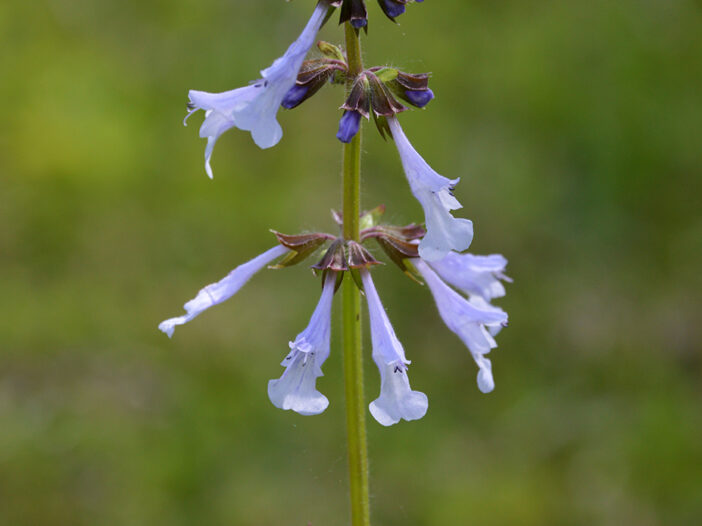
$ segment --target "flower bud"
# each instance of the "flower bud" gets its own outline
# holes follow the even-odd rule
[[[359,131],[361,115],[358,111],[345,111],[340,121],[337,137],[341,142],[348,144]]]
[[[287,109],[292,109],[300,104],[304,101],[309,90],[308,86],[299,85],[295,84],[287,93],[283,99],[281,106]]]
[[[359,29],[367,26],[367,11],[364,0],[344,0],[341,9],[340,19],[339,23],[341,24],[348,21],[354,28]]]
[[[341,82],[345,81],[347,69],[346,63],[335,58],[322,58],[318,59],[307,60],[303,63],[296,80],[296,84],[287,92],[280,105],[287,109],[293,109],[315,94],[329,81],[333,81]],[[321,48],[320,44],[328,44],[319,42],[318,46]],[[329,44],[330,47],[336,47]]]
[[[358,29],[367,27],[367,12],[365,0],[333,0],[330,4],[334,7],[341,7],[340,24],[348,21],[354,28]],[[390,20],[394,21],[394,18],[404,13],[406,9],[406,5],[413,1],[420,2],[424,0],[378,0],[378,3],[384,13]]]
[[[422,108],[428,104],[434,97],[434,92],[428,87],[429,73],[419,74],[410,74],[399,71],[395,78],[386,83],[390,90],[401,99],[416,107]]]
[[[404,1],[392,0],[379,0],[379,4],[381,8],[388,18],[392,20],[396,17],[404,13],[405,9]]]
[[[397,72],[391,68],[374,68],[363,72],[357,77],[345,102],[341,107],[346,111],[341,120],[337,137],[340,141],[348,143],[358,131],[360,124],[360,116],[370,118],[372,108],[373,116],[377,123],[379,117],[389,117],[408,109],[398,102],[382,80],[376,73],[388,78],[393,78]]]
[[[414,106],[421,108],[425,106],[434,98],[434,94],[431,89],[428,89],[423,91],[418,91],[406,90],[404,94],[404,99]]]

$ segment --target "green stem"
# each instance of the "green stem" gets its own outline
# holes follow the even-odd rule
[[[344,370],[351,505],[352,526],[370,526],[368,470],[368,459],[366,437],[366,412],[363,389],[363,370],[360,292],[352,279],[348,275],[343,287],[343,326]],[[359,240],[360,204],[360,193],[361,129],[358,133],[343,149],[343,235],[346,240]],[[347,22],[345,28],[347,53],[349,68],[354,77],[363,70],[359,33]]]

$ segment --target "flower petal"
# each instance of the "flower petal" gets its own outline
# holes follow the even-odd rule
[[[461,254],[451,252],[443,258],[430,263],[431,267],[439,274],[442,279],[467,294],[480,297],[487,301],[505,295],[505,289],[500,279],[509,280],[503,273],[508,262],[502,255],[496,254],[485,256],[480,256],[467,253]]]
[[[315,384],[317,377],[322,375],[317,361],[317,357],[312,354],[303,353],[298,351],[293,351],[289,356],[289,363],[280,379],[268,381],[268,396],[274,406],[284,410],[292,410],[302,415],[312,415],[322,413],[327,407],[329,403],[328,399],[316,389]]]
[[[321,26],[329,7],[326,2],[319,2],[306,26],[299,37],[289,46],[284,55],[275,60],[272,65],[261,72],[263,79],[247,86],[221,93],[209,93],[190,89],[189,95],[191,112],[197,109],[205,109],[208,113],[200,131],[201,137],[207,137],[206,168],[209,177],[213,177],[209,162],[214,145],[220,135],[232,127],[236,127],[250,132],[255,143],[262,148],[269,148],[278,143],[282,137],[282,129],[276,118],[277,112],[285,96],[295,84],[297,76],[305,56],[314,42],[316,34]]]
[[[287,368],[279,379],[269,381],[268,392],[271,402],[277,407],[285,410],[289,409],[304,415],[318,414],[324,411],[329,403],[326,397],[316,390],[316,379],[323,375],[321,368],[329,355],[331,324],[331,311],[336,279],[336,273],[330,272],[326,277],[321,297],[306,329],[299,334],[295,340],[289,344],[291,351],[281,364]]]
[[[462,251],[469,247],[473,237],[472,222],[466,219],[454,218],[449,212],[462,207],[451,192],[460,179],[452,180],[442,176],[432,169],[413,147],[404,133],[396,117],[388,117],[387,121],[400,156],[403,167],[412,192],[424,209],[427,232],[419,247],[422,258],[431,261],[442,258],[451,250]]]
[[[176,326],[185,324],[207,309],[228,299],[233,295],[256,273],[272,261],[290,251],[285,246],[277,245],[264,253],[232,270],[226,277],[201,289],[195,298],[187,302],[184,306],[186,314],[182,316],[165,320],[159,324],[159,329],[171,338]]]
[[[494,387],[491,369],[491,362],[483,356],[497,346],[490,329],[506,325],[508,318],[506,313],[500,309],[489,304],[483,298],[477,297],[467,300],[448,286],[430,267],[427,263],[420,259],[413,259],[412,262],[424,278],[435,300],[439,313],[447,327],[458,336],[468,348],[480,370],[478,377],[479,388],[484,392],[490,392]]]
[[[381,392],[379,397],[370,404],[369,408],[373,416],[380,424],[387,426],[397,423],[402,419],[409,420],[419,419],[425,415],[428,407],[428,401],[426,395],[418,391],[411,390],[407,374],[407,366],[410,362],[406,359],[402,345],[397,338],[377,293],[369,271],[364,269],[360,271],[367,300],[370,320],[372,344],[373,348],[372,355],[381,375]]]
[[[416,192],[415,195],[424,208],[427,234],[420,240],[419,249],[420,256],[427,261],[433,261],[441,259],[453,250],[459,251],[466,250],[471,244],[473,237],[473,226],[472,221],[462,218],[454,218],[450,213],[451,208],[446,205],[448,198],[442,198],[442,194],[447,194],[448,190],[444,189],[437,193],[433,193],[423,189]],[[456,200],[451,195],[447,197]]]
[[[371,328],[373,351],[383,357],[384,363],[389,364],[399,364],[404,365],[412,363],[406,359],[403,347],[396,335],[378,295],[369,271],[363,268],[360,272],[367,301]]]
[[[369,405],[369,409],[374,418],[382,425],[389,426],[397,423],[402,419],[408,421],[420,419],[426,414],[428,407],[428,399],[424,393],[411,390],[405,367],[398,367],[384,363],[381,356],[374,352],[373,356],[380,371],[381,377],[381,395]]]

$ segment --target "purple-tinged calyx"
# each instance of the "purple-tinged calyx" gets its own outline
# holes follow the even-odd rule
[[[422,108],[428,104],[434,97],[433,91],[428,87],[429,77],[429,73],[413,74],[397,71],[396,75],[387,81],[386,83],[391,92],[403,100],[416,107]]]
[[[336,238],[322,257],[312,268],[318,271],[327,271],[342,272],[351,269],[369,268],[370,266],[382,264],[374,258],[367,249],[357,242],[350,240],[347,241],[341,238]]]
[[[287,235],[271,230],[278,240],[281,245],[290,251],[275,265],[269,268],[281,269],[292,266],[302,262],[324,245],[327,241],[337,239],[333,235],[325,233],[316,232],[296,235]]]
[[[341,108],[347,111],[342,118],[337,136],[342,142],[349,142],[358,131],[358,124],[361,115],[368,119],[372,115],[378,124],[380,118],[393,116],[408,109],[398,101],[385,83],[383,75],[390,71],[394,77],[396,71],[389,68],[372,68],[359,74],[354,81],[348,96]],[[352,111],[355,115],[349,115]]]
[[[293,109],[309,98],[316,94],[324,85],[330,82],[335,83],[345,83],[348,67],[341,49],[327,42],[319,41],[317,46],[324,56],[323,57],[304,61],[298,73],[295,84],[286,94],[281,104],[285,109]]]
[[[354,28],[359,29],[367,26],[367,11],[365,3],[365,0],[343,0],[341,3],[341,9],[339,23],[342,24],[348,21]],[[334,4],[338,5],[340,3],[336,1]]]

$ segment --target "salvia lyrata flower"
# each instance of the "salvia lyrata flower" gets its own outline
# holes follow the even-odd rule
[[[450,212],[462,207],[453,194],[453,190],[459,179],[452,180],[440,175],[430,167],[414,148],[405,135],[396,117],[388,117],[387,121],[400,156],[412,193],[424,209],[427,233],[419,244],[419,255],[427,261],[435,261],[445,257],[451,250],[460,252],[469,248],[473,238],[473,226],[470,220],[462,218],[454,218]]]
[[[289,249],[281,245],[277,245],[262,254],[232,270],[226,277],[201,289],[195,298],[187,302],[184,306],[186,314],[182,316],[169,319],[159,324],[159,329],[171,338],[176,326],[185,324],[207,309],[228,299],[241,289],[244,284],[255,274],[271,262],[288,252]]]
[[[331,310],[337,274],[329,271],[324,279],[322,295],[306,329],[297,336],[295,340],[289,343],[290,351],[281,364],[286,368],[279,380],[270,380],[268,386],[268,394],[273,405],[281,409],[294,411],[303,415],[312,415],[322,413],[329,404],[328,398],[316,390],[316,379],[323,375],[321,368],[330,354]]]
[[[370,411],[376,420],[383,425],[388,426],[396,423],[403,419],[409,421],[422,418],[426,413],[428,406],[428,400],[424,393],[411,390],[407,374],[407,367],[410,362],[406,359],[403,347],[397,338],[378,295],[369,271],[365,269],[360,272],[367,300],[370,322],[372,345],[372,357],[380,371],[381,379],[381,392],[379,397],[370,404]]]
[[[205,110],[207,116],[200,129],[199,136],[208,139],[205,154],[205,167],[209,178],[213,177],[210,161],[215,144],[221,134],[233,127],[250,132],[255,143],[261,148],[268,148],[277,144],[282,136],[282,129],[276,118],[278,110],[289,91],[295,84],[298,73],[306,55],[312,45],[330,7],[327,0],[321,0],[317,5],[308,23],[298,38],[290,45],[285,54],[274,61],[272,65],[260,72],[263,78],[247,86],[221,93],[210,93],[193,90],[189,92],[189,115],[198,110]]]
[[[458,336],[468,348],[479,368],[477,379],[479,389],[486,394],[494,390],[494,382],[491,361],[484,356],[497,346],[494,336],[502,327],[506,326],[508,319],[507,315],[503,310],[491,305],[481,296],[473,296],[467,299],[459,294],[443,281],[424,259],[418,258],[412,262],[425,280],[435,300],[440,315],[447,327]]]

